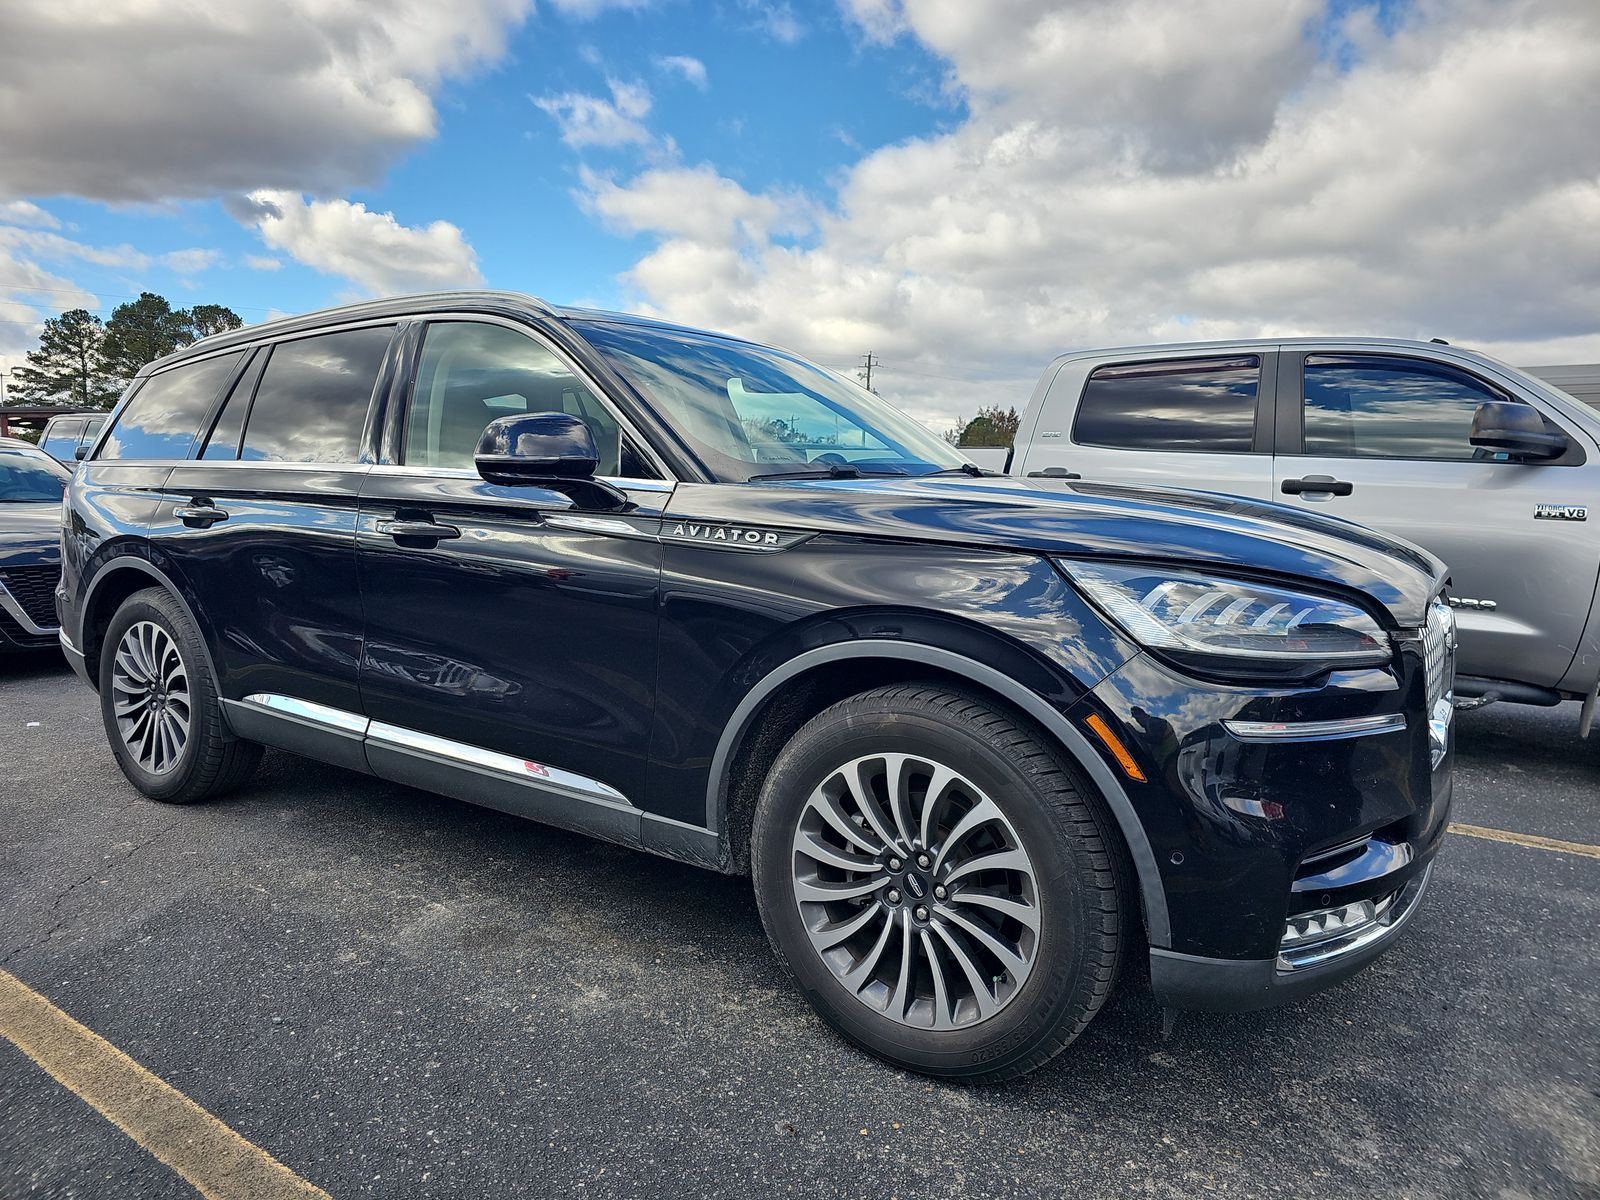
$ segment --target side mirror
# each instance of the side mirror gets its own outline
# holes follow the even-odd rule
[[[81,461],[86,458],[90,449],[90,445],[86,443],[75,446],[74,455],[75,461]]]
[[[1469,439],[1471,445],[1494,450],[1529,459],[1546,460],[1557,458],[1564,454],[1568,445],[1565,435],[1551,429],[1537,409],[1527,404],[1493,401],[1480,404],[1475,413]]]
[[[591,429],[582,418],[558,411],[509,415],[492,421],[482,433],[474,458],[477,473],[488,482],[510,486],[538,486],[568,494],[579,507],[612,510],[628,505],[626,493],[593,477],[600,459]]]

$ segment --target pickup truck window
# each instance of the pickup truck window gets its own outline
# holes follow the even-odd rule
[[[1471,446],[1469,436],[1475,412],[1482,402],[1515,400],[1451,368],[1418,361],[1379,357],[1307,356],[1304,366],[1304,454],[1322,456],[1448,460],[1494,460],[1494,452]]]
[[[1086,384],[1073,429],[1074,443],[1120,449],[1245,454],[1253,450],[1261,359],[1254,355],[1225,358],[1172,360],[1095,368]]]

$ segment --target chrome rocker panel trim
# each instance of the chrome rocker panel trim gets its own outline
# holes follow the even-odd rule
[[[622,793],[599,780],[534,761],[383,722],[331,706],[280,694],[254,693],[241,700],[222,701],[229,725],[236,735],[397,782],[704,867],[720,869],[717,837],[712,832],[637,809]]]

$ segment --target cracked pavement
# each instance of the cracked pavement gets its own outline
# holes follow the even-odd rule
[[[1003,1088],[954,1088],[889,1068],[842,1044],[812,1014],[771,958],[746,884],[274,752],[244,792],[212,805],[173,809],[142,800],[120,776],[105,744],[94,696],[54,657],[0,663],[0,953],[12,973],[333,1196],[1043,1196],[1592,1197],[1600,1194],[1600,860],[1456,836],[1447,843],[1428,899],[1400,946],[1352,983],[1294,1007],[1241,1017],[1185,1015],[1168,1041],[1142,982],[1130,977],[1083,1037],[1040,1074]],[[1499,706],[1461,717],[1456,816],[1467,823],[1600,844],[1600,739],[1579,743],[1571,705],[1548,711]],[[193,1195],[189,1187],[0,1040],[0,1196],[119,1198]]]

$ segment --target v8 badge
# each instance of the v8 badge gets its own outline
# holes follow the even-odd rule
[[[1534,517],[1540,520],[1587,521],[1587,505],[1536,503]]]

